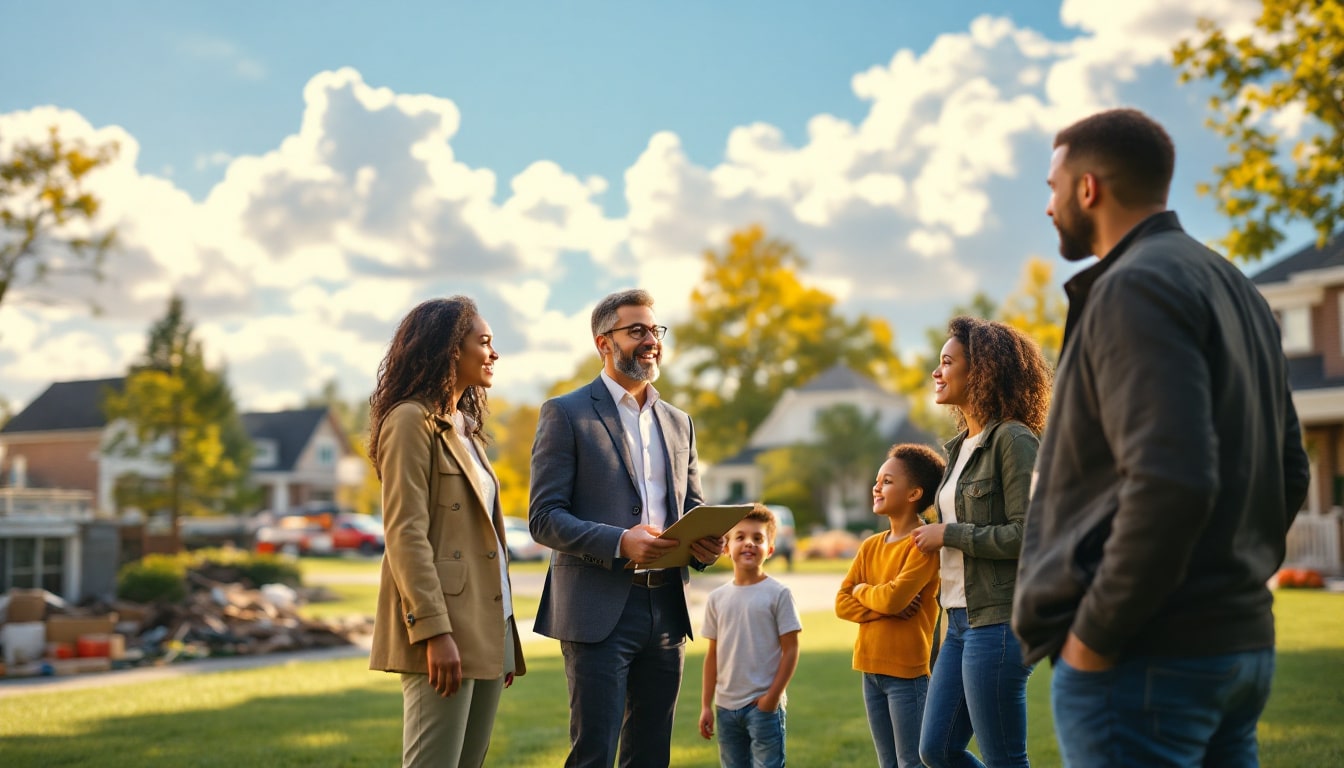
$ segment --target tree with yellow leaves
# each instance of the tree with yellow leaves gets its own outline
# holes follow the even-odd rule
[[[114,230],[96,226],[101,201],[83,187],[88,174],[110,163],[118,151],[115,142],[91,147],[81,140],[66,141],[53,126],[45,141],[18,140],[8,147],[5,157],[0,158],[0,304],[11,288],[23,283],[38,284],[54,273],[82,273],[101,279],[103,259],[114,241]]]
[[[755,226],[733,233],[722,251],[705,250],[703,280],[690,296],[690,319],[673,329],[676,356],[689,362],[689,378],[674,397],[696,418],[698,452],[710,462],[736,453],[786,390],[802,384],[839,362],[880,382],[891,382],[901,367],[893,348],[894,335],[887,321],[862,315],[851,320],[839,315],[834,296],[804,283],[799,275],[806,262],[791,244],[767,236],[761,227]]]
[[[1198,186],[1201,194],[1213,194],[1219,210],[1231,219],[1234,227],[1220,243],[1232,260],[1253,261],[1271,252],[1284,240],[1283,225],[1298,219],[1313,224],[1321,247],[1344,222],[1344,0],[1266,0],[1251,33],[1232,40],[1210,20],[1200,20],[1198,38],[1182,41],[1172,52],[1183,81],[1206,80],[1216,83],[1216,93],[1208,100],[1212,115],[1206,124],[1227,141],[1230,161],[1215,167],[1216,182]]]

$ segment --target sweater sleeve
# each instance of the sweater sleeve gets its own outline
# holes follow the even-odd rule
[[[890,579],[861,588],[853,595],[862,606],[883,615],[895,615],[905,609],[924,589],[938,572],[938,559],[909,545],[907,552],[899,570]]]
[[[874,548],[866,541],[859,549],[837,593],[835,610],[837,617],[851,622],[862,623],[883,618],[883,614],[866,607],[850,593],[856,584],[864,583],[869,569],[867,562]]]

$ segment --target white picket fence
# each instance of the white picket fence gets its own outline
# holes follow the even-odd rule
[[[1328,575],[1344,574],[1344,563],[1341,559],[1341,520],[1344,516],[1344,510],[1336,507],[1324,514],[1313,514],[1307,511],[1299,513],[1288,533],[1285,565],[1298,568],[1311,568]]]

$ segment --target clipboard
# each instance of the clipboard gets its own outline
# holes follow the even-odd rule
[[[691,559],[690,546],[696,541],[707,536],[722,537],[754,508],[751,504],[733,505],[700,505],[687,512],[661,534],[660,538],[678,540],[678,546],[655,560],[638,565],[643,569],[656,569],[688,566]],[[632,562],[625,566],[627,570],[633,570],[637,566]]]

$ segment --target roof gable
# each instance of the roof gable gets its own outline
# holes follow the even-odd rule
[[[1295,275],[1305,272],[1344,267],[1344,231],[1333,236],[1323,248],[1318,248],[1313,240],[1310,244],[1259,271],[1250,278],[1255,284],[1262,285],[1285,282]]]
[[[286,472],[293,471],[303,451],[324,419],[328,418],[330,410],[326,407],[311,408],[264,413],[260,412],[243,413],[240,418],[247,433],[254,441],[269,440],[276,446],[277,455],[275,464],[264,470]]]
[[[124,389],[125,377],[110,378],[52,383],[47,389],[7,423],[0,432],[7,434],[71,430],[100,429],[106,426],[107,420],[103,410],[103,401],[108,392],[120,392]]]
[[[843,364],[838,363],[797,389],[798,392],[804,392],[872,391],[881,392],[885,391],[875,382]]]

